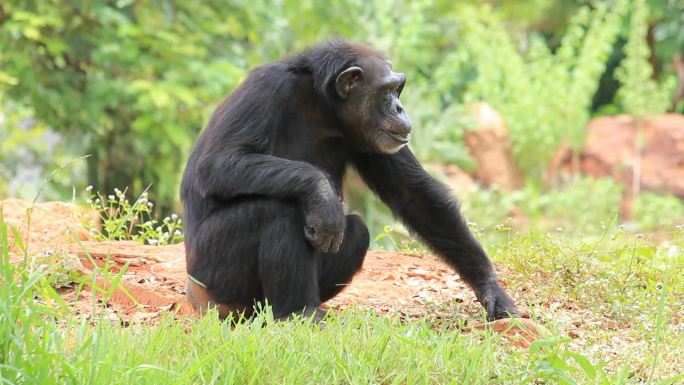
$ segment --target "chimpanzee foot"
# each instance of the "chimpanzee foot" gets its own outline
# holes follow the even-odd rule
[[[308,306],[302,310],[293,312],[282,316],[276,317],[276,321],[287,321],[297,319],[310,320],[312,323],[321,324],[323,323],[326,313],[327,312],[319,307],[314,307]]]

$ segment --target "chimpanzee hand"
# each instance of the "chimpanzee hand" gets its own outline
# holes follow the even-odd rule
[[[338,252],[343,239],[346,221],[341,201],[327,182],[318,185],[317,190],[304,201],[305,219],[304,236],[313,245],[315,249],[321,252],[334,253]]]
[[[515,317],[520,316],[512,300],[500,286],[494,277],[486,283],[475,288],[475,293],[478,300],[485,308],[487,313],[487,319],[490,321],[503,318]]]

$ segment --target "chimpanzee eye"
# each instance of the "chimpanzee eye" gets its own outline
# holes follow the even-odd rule
[[[402,81],[400,85],[398,86],[397,91],[397,96],[400,96],[403,90],[405,85],[405,81]]]

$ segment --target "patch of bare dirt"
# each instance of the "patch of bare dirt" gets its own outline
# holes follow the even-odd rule
[[[82,223],[84,219],[93,218],[93,214],[75,206],[56,202],[39,204],[30,209],[29,203],[19,200],[6,200],[1,202],[5,221],[18,229],[28,249],[28,255],[63,264],[83,277],[94,277],[81,290],[74,284],[59,289],[61,295],[71,303],[83,317],[89,317],[93,309],[92,303],[106,301],[113,318],[128,322],[136,320],[153,321],[170,311],[182,316],[195,314],[185,300],[186,273],[184,248],[182,244],[163,246],[150,246],[131,241],[111,241],[99,242],[89,239],[88,232]],[[368,307],[381,315],[396,311],[407,318],[421,317],[441,305],[461,302],[481,312],[472,292],[453,270],[435,257],[408,255],[393,252],[371,251],[367,254],[363,268],[346,290],[325,305],[337,311],[354,304]],[[520,344],[525,347],[537,329],[526,330],[527,323],[515,324],[503,321],[495,324],[494,330],[526,336]],[[24,254],[18,244],[11,241],[12,262],[17,263],[24,260]],[[112,282],[120,275],[120,284],[111,289]],[[31,214],[31,222],[27,224],[27,212]],[[450,313],[451,317],[468,315]]]

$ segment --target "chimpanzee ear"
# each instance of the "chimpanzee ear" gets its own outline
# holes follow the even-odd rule
[[[350,92],[356,85],[363,73],[363,71],[360,67],[352,66],[347,69],[338,75],[335,85],[336,91],[339,96],[344,99],[347,98]]]

